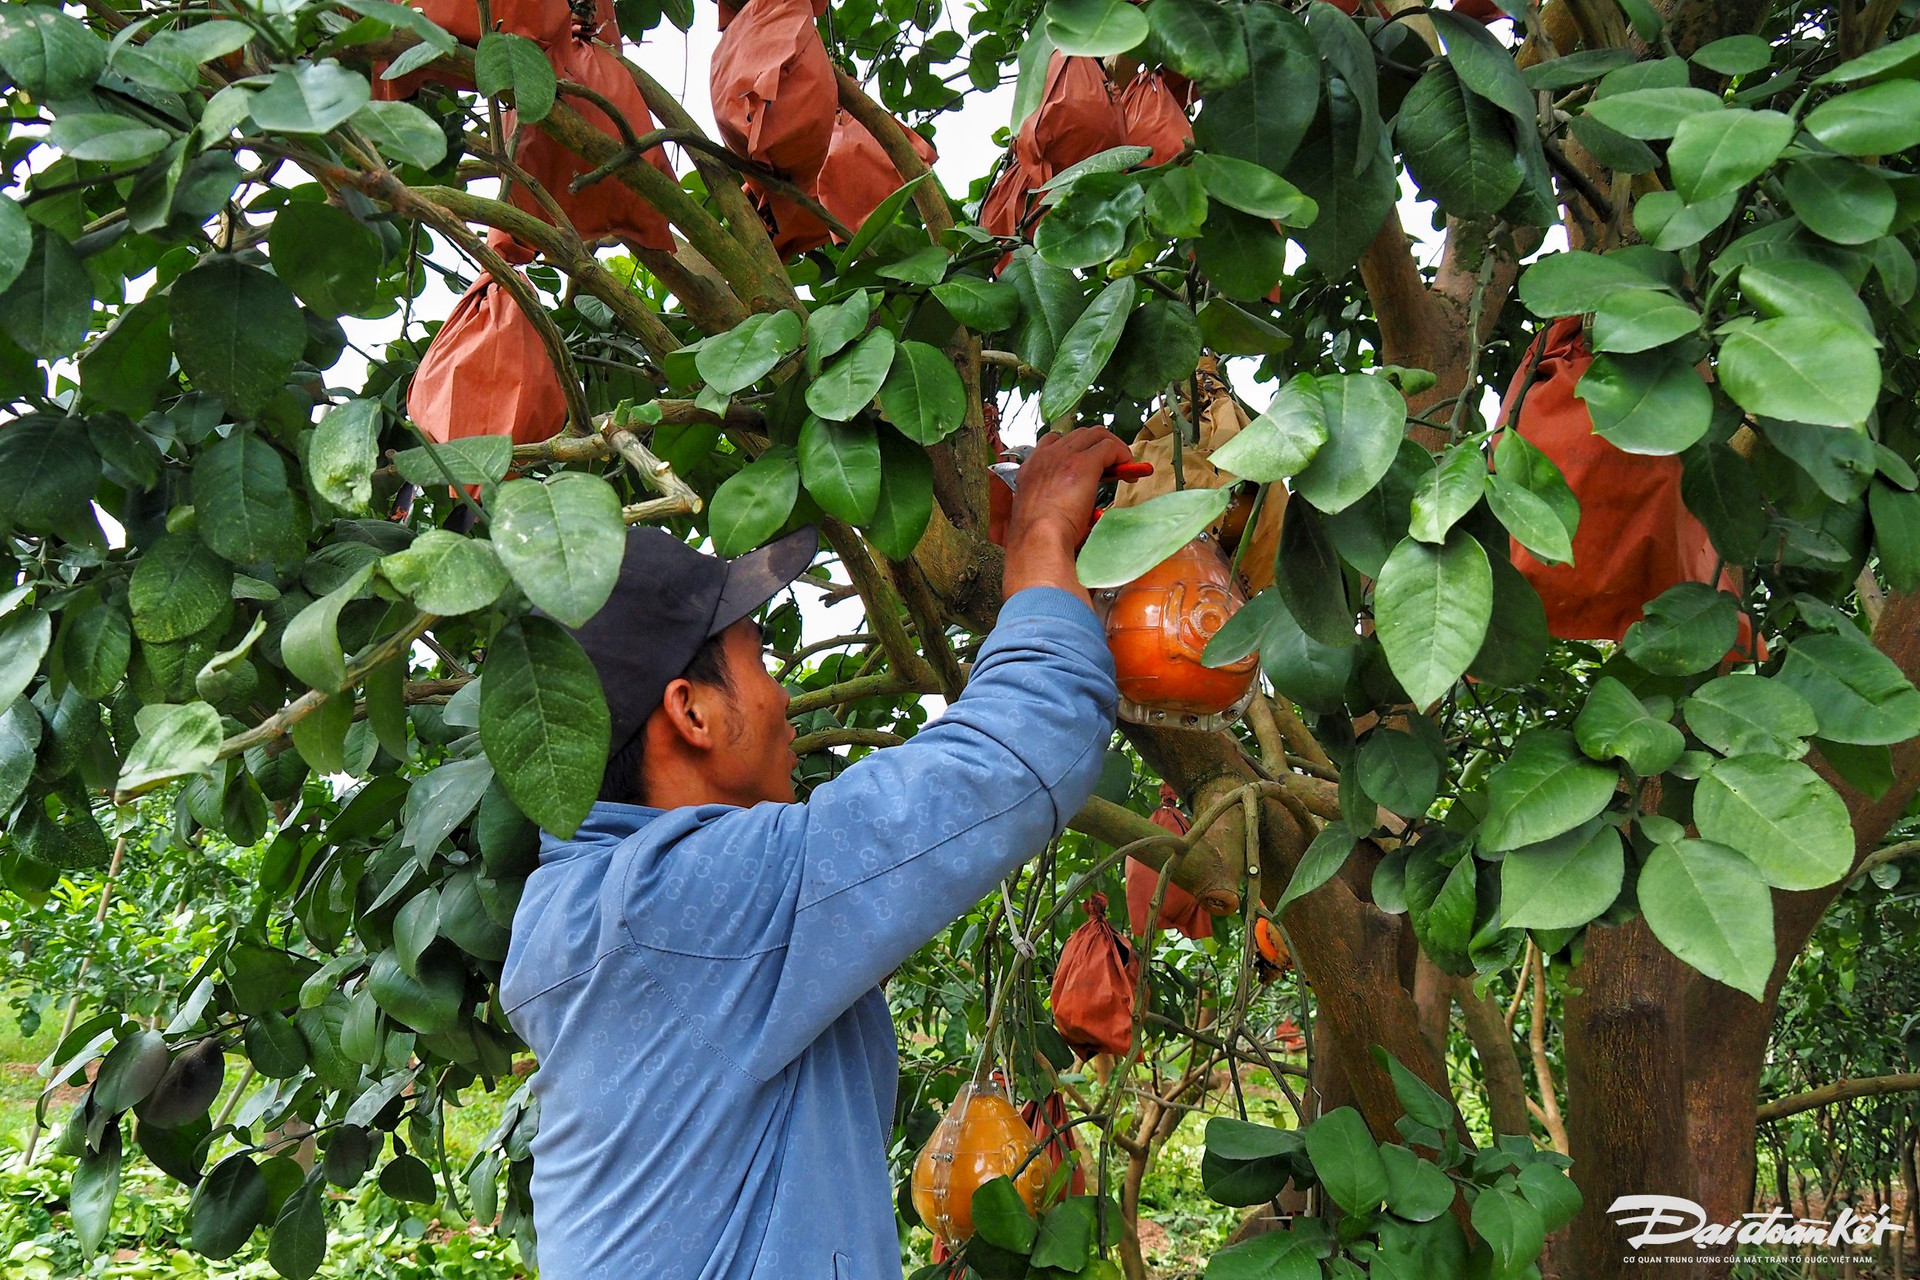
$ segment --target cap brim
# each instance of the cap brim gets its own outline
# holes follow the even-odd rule
[[[715,635],[753,612],[790,584],[808,568],[819,550],[819,537],[815,528],[809,524],[757,550],[728,561],[728,573],[709,633]]]

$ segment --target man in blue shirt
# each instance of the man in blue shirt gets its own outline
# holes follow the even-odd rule
[[[881,979],[1055,837],[1091,794],[1113,726],[1117,693],[1104,634],[1073,568],[1104,470],[1131,458],[1111,432],[1089,428],[1044,438],[1025,463],[1008,531],[1003,610],[977,656],[965,694],[909,743],[869,755],[795,805],[786,692],[767,671],[752,613],[803,571],[818,547],[810,528],[729,563],[698,554],[660,530],[635,530],[610,604],[577,635],[599,672],[613,718],[612,754],[600,801],[570,840],[547,836],[516,915],[500,993],[510,1019],[540,1061],[532,1191],[544,1280],[898,1280],[901,1273],[886,1160],[897,1078],[897,1049]]]

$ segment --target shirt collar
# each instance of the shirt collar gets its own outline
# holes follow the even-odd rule
[[[595,803],[572,837],[563,840],[543,830],[541,838],[542,858],[561,857],[611,847],[633,835],[664,813],[663,809],[641,805],[601,801]]]

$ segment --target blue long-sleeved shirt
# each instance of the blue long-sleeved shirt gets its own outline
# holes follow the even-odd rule
[[[541,1063],[532,1085],[541,1105],[532,1188],[544,1280],[900,1280],[887,1153],[899,1062],[881,979],[1056,836],[1093,791],[1114,720],[1117,690],[1103,632],[1090,607],[1067,592],[1044,586],[1015,594],[980,650],[965,694],[910,742],[867,756],[800,804],[706,805],[668,810],[600,803],[570,841],[547,837],[516,914],[501,989],[506,1013]]]

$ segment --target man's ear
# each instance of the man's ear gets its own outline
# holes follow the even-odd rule
[[[677,678],[669,683],[665,690],[660,708],[676,735],[689,747],[696,749],[711,749],[715,744],[715,725],[694,684],[683,678]]]

